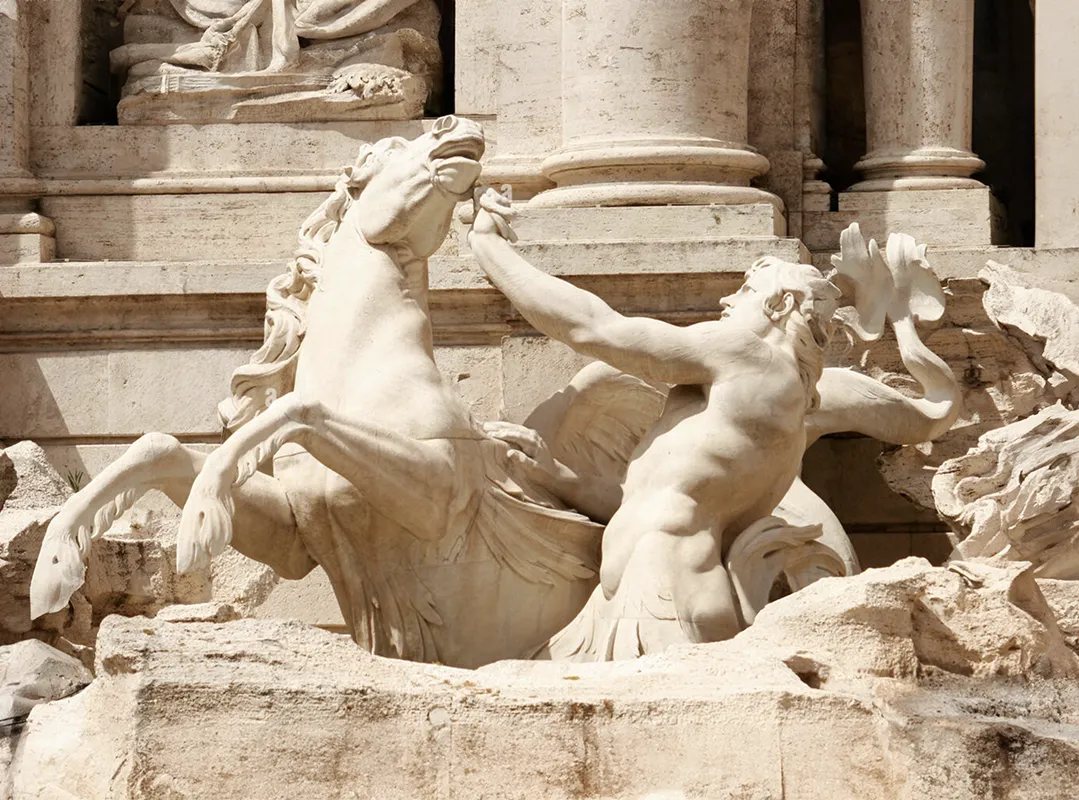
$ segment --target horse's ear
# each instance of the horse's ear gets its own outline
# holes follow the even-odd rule
[[[408,141],[400,137],[390,137],[371,144],[365,144],[361,146],[354,165],[345,169],[351,187],[364,187],[381,167],[385,159],[391,152],[406,149]]]
[[[377,160],[374,149],[371,145],[364,145],[361,149],[353,166],[346,167],[344,172],[350,187],[364,186],[373,176],[377,168]]]

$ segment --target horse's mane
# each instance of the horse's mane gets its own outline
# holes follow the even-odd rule
[[[264,343],[251,357],[248,363],[236,369],[231,378],[231,396],[218,404],[218,412],[227,436],[259,414],[278,397],[292,390],[297,359],[306,330],[307,305],[320,277],[325,246],[336,231],[356,198],[376,171],[393,140],[384,140],[376,144],[362,146],[355,166],[345,167],[332,192],[301,225],[297,250],[284,273],[271,280],[266,291],[267,308],[264,320]]]

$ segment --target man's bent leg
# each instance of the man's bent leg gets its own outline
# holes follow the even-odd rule
[[[706,530],[691,535],[673,537],[671,558],[668,567],[671,592],[679,622],[689,641],[699,643],[720,641],[732,638],[741,630],[737,599],[726,569],[723,565],[717,540],[712,531]]]

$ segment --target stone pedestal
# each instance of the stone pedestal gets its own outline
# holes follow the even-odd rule
[[[46,262],[53,260],[55,252],[55,228],[51,220],[36,213],[29,212],[20,214],[0,214],[0,264],[4,265],[25,263]]]
[[[865,180],[851,188],[854,192],[905,189],[975,188],[982,185],[969,177],[985,165],[971,150],[974,0],[865,0],[861,1],[866,102],[868,152],[857,165]]]
[[[544,161],[543,171],[558,187],[535,197],[534,206],[588,206],[770,203],[780,208],[780,199],[748,184],[768,169],[767,159],[747,146],[748,51],[752,0],[669,0],[663,3],[628,4],[601,0],[565,0],[562,11],[562,150]]]
[[[1035,130],[1036,134],[1036,219],[1035,244],[1039,248],[1079,247],[1079,158],[1076,154],[1076,131],[1079,127],[1079,83],[1075,80],[1079,71],[1079,5],[1073,0],[1038,0],[1035,14],[1036,82]]]
[[[838,211],[814,210],[807,205],[803,241],[812,252],[834,251],[841,232],[853,222],[858,222],[865,237],[874,238],[883,244],[891,232],[902,231],[931,244],[934,249],[949,248],[983,247],[999,242],[1003,230],[1001,209],[987,187],[938,191],[849,192],[840,194]]]

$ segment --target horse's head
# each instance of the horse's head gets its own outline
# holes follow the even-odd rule
[[[382,140],[362,151],[353,170],[351,183],[360,190],[352,205],[353,218],[365,240],[372,245],[404,244],[417,256],[426,259],[440,246],[449,230],[455,205],[469,197],[481,170],[479,162],[485,147],[482,127],[470,120],[447,115],[437,120],[430,131],[412,141],[396,137]]]

